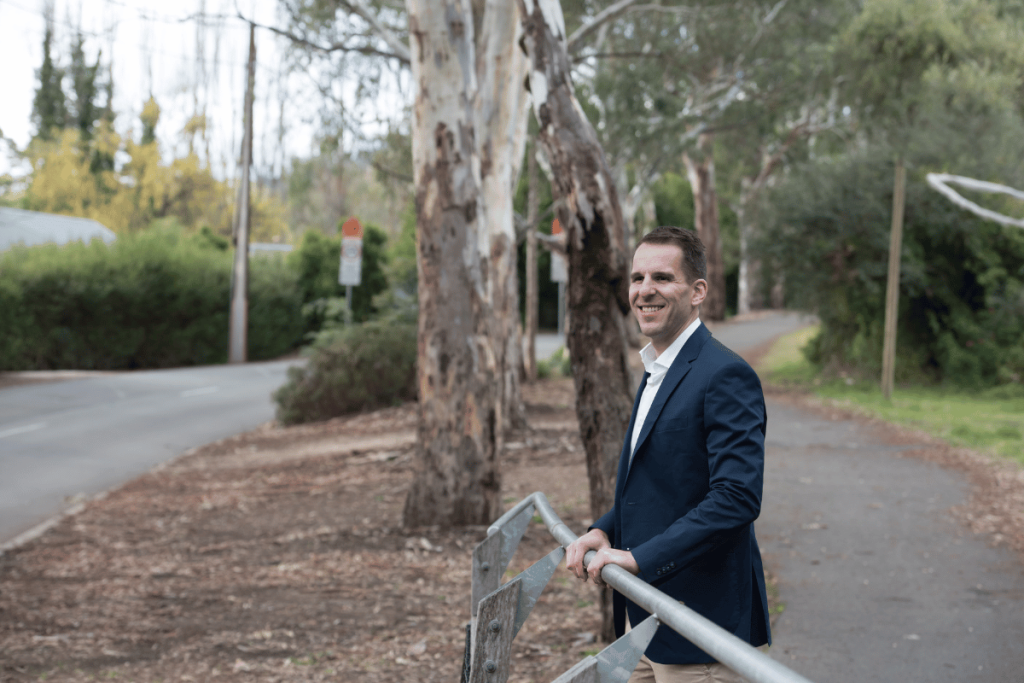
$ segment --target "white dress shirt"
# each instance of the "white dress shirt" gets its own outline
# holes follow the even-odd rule
[[[636,449],[637,443],[650,409],[665,376],[682,347],[701,323],[699,317],[683,330],[663,353],[658,355],[651,342],[639,352],[646,371],[649,375],[646,385],[641,396],[631,436],[630,465]]]

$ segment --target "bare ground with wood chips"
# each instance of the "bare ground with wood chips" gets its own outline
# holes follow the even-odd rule
[[[401,508],[410,480],[415,434],[415,405],[287,429],[273,425],[202,447],[89,503],[81,513],[65,519],[40,538],[0,557],[0,680],[249,681],[457,681],[469,612],[471,550],[485,535],[485,528],[404,530],[399,527]],[[574,412],[572,380],[553,380],[525,387],[531,429],[510,436],[503,462],[503,496],[507,504],[542,489],[565,522],[578,532],[588,524],[587,483]],[[596,589],[559,570],[516,641],[511,681],[549,681],[598,646],[593,640],[599,628]],[[541,524],[531,526],[509,570],[519,572],[557,545]]]

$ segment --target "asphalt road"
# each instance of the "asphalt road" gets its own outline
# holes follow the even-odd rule
[[[65,508],[78,497],[89,496],[129,480],[193,447],[252,429],[273,418],[272,391],[285,382],[286,367],[295,360],[112,374],[68,381],[37,383],[0,389],[0,545]]]
[[[770,655],[815,682],[845,683],[898,682],[907,683],[1024,682],[1024,566],[1010,551],[991,547],[954,518],[950,508],[966,504],[970,491],[964,475],[904,454],[922,444],[895,445],[855,420],[827,420],[769,399],[764,502],[757,530],[764,560],[779,576],[779,598],[786,608],[776,624]]]

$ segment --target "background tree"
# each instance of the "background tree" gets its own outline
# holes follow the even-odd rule
[[[813,307],[822,318],[822,331],[808,351],[820,364],[866,374],[877,372],[882,342],[882,288],[891,188],[892,159],[901,154],[908,166],[906,225],[902,257],[897,377],[975,384],[1018,381],[1019,332],[1009,320],[1016,320],[1018,236],[974,219],[924,188],[923,175],[930,170],[964,174],[1020,186],[1024,133],[1019,94],[1024,75],[1019,53],[1022,27],[1019,18],[988,2],[869,1],[838,44],[836,72],[847,70],[860,132],[852,145],[816,159],[770,194],[771,226],[760,245],[782,268],[796,303]]]
[[[54,24],[52,3],[46,6],[46,25],[43,43],[43,62],[37,73],[39,84],[33,101],[32,118],[36,128],[36,137],[45,140],[52,140],[55,132],[63,129],[67,118],[65,94],[63,88],[64,71],[55,64],[53,56]]]

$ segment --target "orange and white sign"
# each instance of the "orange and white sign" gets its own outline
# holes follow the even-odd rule
[[[565,257],[554,251],[550,251],[551,258],[550,281],[563,283],[568,281],[568,276],[567,265]],[[566,236],[557,218],[553,220],[551,233],[553,237],[560,237],[564,245]]]
[[[342,227],[342,238],[339,275],[339,284],[343,285],[358,286],[361,282],[361,269],[363,228],[357,219],[353,217],[347,220]]]

